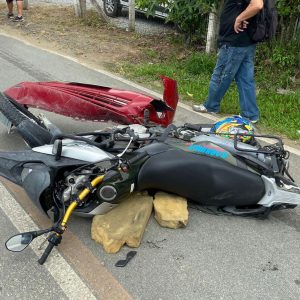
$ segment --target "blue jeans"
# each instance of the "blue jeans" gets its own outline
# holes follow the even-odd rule
[[[235,79],[239,93],[239,99],[241,112],[241,116],[245,117],[250,120],[255,120],[259,119],[259,111],[256,100],[256,90],[254,78],[254,67],[255,45],[244,47],[232,47],[224,44],[220,49],[217,62],[210,82],[208,98],[204,105],[208,111],[218,113],[220,109],[220,104],[222,99],[229,88],[232,81]]]

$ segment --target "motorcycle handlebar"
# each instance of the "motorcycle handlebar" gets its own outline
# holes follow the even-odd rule
[[[45,264],[44,263],[47,259],[52,250],[55,245],[56,244],[54,244],[51,242],[49,242],[48,245],[40,259],[38,261],[39,264],[41,265]]]
[[[50,144],[53,144],[56,140],[60,139],[61,140],[65,138],[71,139],[74,140],[82,141],[87,142],[85,143],[101,148],[99,149],[105,148],[107,147],[107,143],[109,143],[110,142],[106,140],[102,142],[98,143],[91,140],[87,138],[80,136],[78,136],[70,134],[60,134],[55,136],[51,139]]]

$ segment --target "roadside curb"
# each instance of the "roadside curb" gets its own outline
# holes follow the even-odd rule
[[[77,297],[81,298],[88,297],[88,299],[96,299],[92,292],[66,261],[60,253],[55,249],[53,249],[52,257],[50,256],[44,266],[63,291],[67,297],[75,299]],[[8,191],[7,186],[3,184],[2,178],[1,177],[0,186],[0,192],[5,201],[2,201],[0,206],[2,210],[19,232],[26,232],[34,230],[39,230],[39,228],[29,214],[27,214],[19,203]],[[29,246],[38,257],[42,254],[37,241],[33,241]],[[32,262],[37,264],[37,261]]]
[[[95,257],[91,252],[70,229],[65,234],[62,244],[57,249],[53,249],[53,253],[48,258],[44,266],[54,279],[60,286],[69,299],[102,299],[117,300],[121,299],[128,300],[132,300],[132,296],[127,291],[104,265],[104,263]],[[47,228],[51,226],[51,222],[34,204],[28,197],[22,188],[0,176],[0,193],[4,194],[5,200],[0,205],[0,207],[19,232],[38,230],[42,228]],[[38,257],[42,254],[38,241],[34,241],[30,246]],[[37,261],[32,262],[37,264]]]

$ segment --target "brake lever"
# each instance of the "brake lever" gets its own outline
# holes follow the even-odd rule
[[[46,240],[49,242],[47,247],[38,261],[39,264],[42,265],[44,264],[54,247],[59,245],[62,239],[62,236],[57,234],[58,233],[52,233],[48,239]]]
[[[49,235],[46,237],[45,238],[43,242],[42,242],[38,248],[38,250],[41,250],[47,241],[48,241]]]

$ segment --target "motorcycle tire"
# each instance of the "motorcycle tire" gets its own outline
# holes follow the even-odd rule
[[[50,143],[52,136],[50,133],[37,118],[24,107],[15,101],[6,97],[3,93],[0,93],[0,111],[11,123],[17,130],[24,140],[31,148],[44,145]]]
[[[31,119],[40,126],[46,129],[47,129],[44,125],[39,118],[38,118],[28,110],[28,108],[19,103],[12,99],[6,96],[9,100],[16,108],[18,110],[24,115],[30,119]]]

